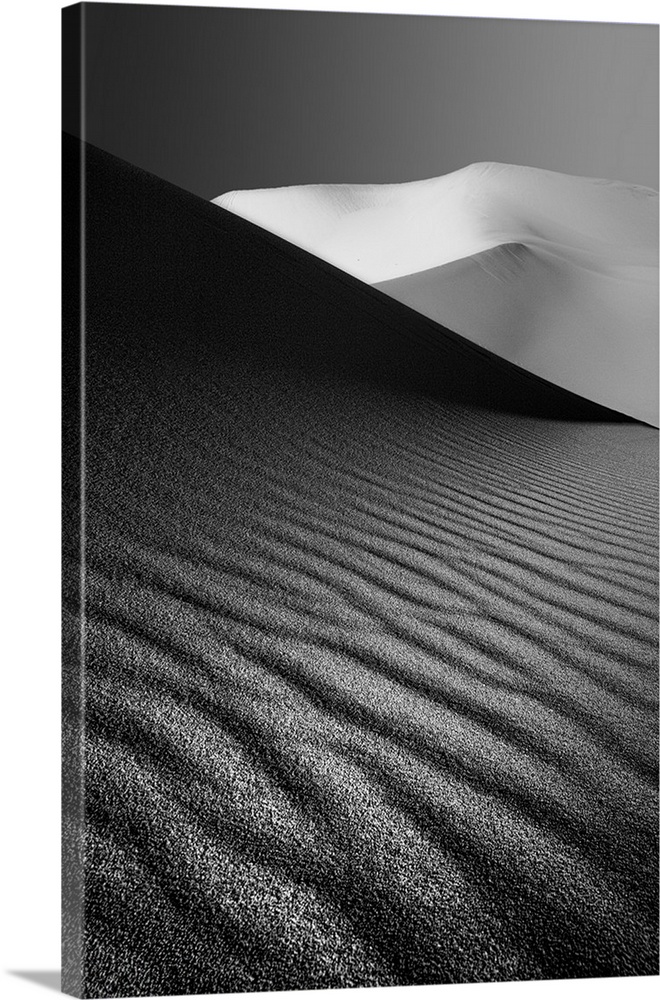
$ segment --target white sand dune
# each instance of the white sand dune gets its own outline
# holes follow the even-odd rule
[[[319,185],[232,192],[216,198],[215,203],[300,246],[507,360],[589,399],[652,424],[658,425],[657,377],[658,355],[658,194],[649,188],[499,163],[477,163],[445,176],[411,183],[388,185]]]

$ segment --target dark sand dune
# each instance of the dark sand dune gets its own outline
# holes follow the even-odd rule
[[[648,974],[657,973],[656,432],[586,403],[482,352],[389,298],[242,220],[87,146],[85,727],[69,722],[66,761],[84,760],[84,799],[69,773],[65,798],[67,830],[86,831],[67,856],[64,989],[101,996]],[[77,388],[74,355],[66,356],[65,709],[70,721],[80,700],[77,672],[78,555],[75,516]],[[75,345],[77,316],[70,276],[65,333]],[[85,936],[73,895],[83,855]],[[73,182],[80,146],[65,136],[65,169]],[[75,203],[70,203],[66,236],[76,244]]]

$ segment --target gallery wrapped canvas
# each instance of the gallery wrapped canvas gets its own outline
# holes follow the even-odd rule
[[[658,972],[657,673],[658,28],[647,26],[83,3],[63,10],[63,989],[81,998],[652,975]]]

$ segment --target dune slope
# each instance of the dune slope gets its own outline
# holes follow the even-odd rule
[[[81,828],[84,920],[82,995],[93,997],[642,974],[657,972],[656,433],[541,382],[472,346],[382,294],[243,220],[87,146],[87,395],[84,727],[76,730],[75,682],[67,685],[66,730],[80,739],[85,818]],[[65,650],[73,650],[79,625],[79,553],[73,500],[64,547]],[[76,681],[75,654],[67,651],[64,672]],[[64,154],[76,163],[80,146],[66,138]],[[68,798],[64,822],[81,823]]]
[[[214,202],[295,243],[510,361],[583,396],[657,426],[658,306],[658,193],[646,188],[496,163],[477,163],[448,175],[413,183],[389,185],[321,185],[226,193]]]

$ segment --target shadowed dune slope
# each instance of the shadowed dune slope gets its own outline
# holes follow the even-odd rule
[[[587,264],[576,273],[575,263],[554,251],[521,243],[507,243],[430,270],[376,284],[379,289],[463,335],[471,335],[497,353],[528,370],[542,374],[553,381],[657,426],[657,340],[658,316],[657,267],[621,269],[623,274],[613,274]],[[637,337],[640,331],[647,331],[647,338]],[[648,342],[640,349],[639,338]]]
[[[658,426],[658,194],[649,188],[521,166],[486,162],[473,164],[447,175],[408,183],[373,185],[314,185],[230,192],[214,200],[217,204],[277,233],[506,359],[583,396]]]
[[[89,997],[657,973],[656,431],[611,415],[491,357],[376,291],[251,224],[87,146],[86,531],[84,789],[85,930],[82,992]],[[64,468],[72,498],[64,551],[66,637],[76,636],[79,579],[73,461]],[[70,345],[65,370],[65,416],[76,427],[76,374]],[[73,178],[80,146],[65,136],[65,168]],[[65,715],[74,734],[75,684],[68,684]],[[75,345],[72,308],[64,334]],[[64,660],[66,677],[76,674],[73,654]]]

